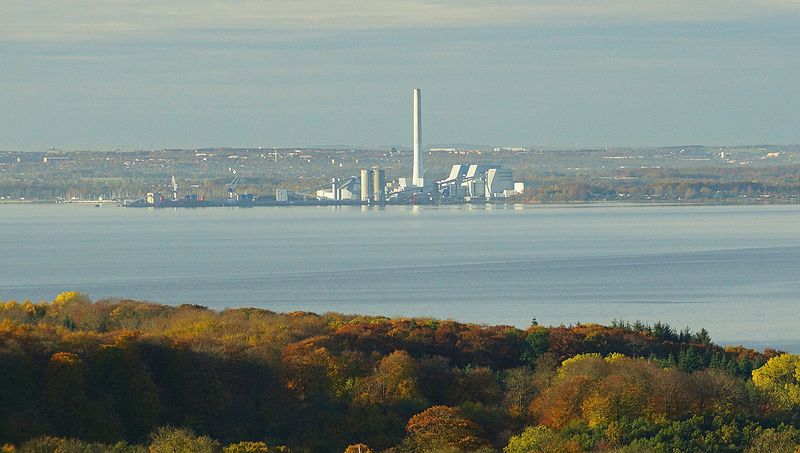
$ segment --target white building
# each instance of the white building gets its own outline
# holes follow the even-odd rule
[[[314,194],[318,197],[333,200],[356,200],[360,199],[360,183],[358,178],[352,177],[345,180],[338,180],[332,181],[331,188],[317,190]]]
[[[276,189],[276,202],[287,202],[289,201],[288,194],[288,189]]]
[[[505,197],[509,193],[513,193],[515,187],[511,170],[494,164],[457,164],[452,166],[450,173],[446,179],[438,182],[440,189],[447,197],[458,198],[492,198]]]

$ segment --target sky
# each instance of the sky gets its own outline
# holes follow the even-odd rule
[[[302,0],[2,0],[0,7],[0,150],[192,148],[214,146],[410,146],[412,137],[412,88],[421,88],[423,95],[424,141],[427,145],[457,143],[554,147],[773,144],[800,144],[800,0]]]

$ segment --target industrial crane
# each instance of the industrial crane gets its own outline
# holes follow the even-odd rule
[[[237,191],[237,186],[241,180],[239,175],[236,175],[233,179],[227,186],[228,198],[224,202],[225,205],[232,206],[250,206],[254,205],[255,199],[253,195],[245,193],[240,195]]]
[[[178,185],[176,181],[175,176],[173,175],[171,180],[172,194],[172,200],[177,200],[178,198]]]
[[[236,175],[233,179],[227,186],[228,202],[234,202],[238,200],[238,196],[236,192],[236,188],[240,180],[240,176]]]

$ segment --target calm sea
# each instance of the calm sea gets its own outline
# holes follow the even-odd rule
[[[80,290],[96,299],[114,297],[150,300],[168,304],[195,303],[211,307],[254,306],[278,311],[307,310],[401,316],[432,316],[472,322],[527,326],[534,317],[542,324],[607,323],[614,319],[670,322],[673,326],[709,329],[715,341],[800,351],[800,206],[694,207],[656,206],[529,207],[389,207],[385,208],[333,207],[167,209],[158,210],[70,205],[0,205],[0,300],[50,299],[63,290]]]

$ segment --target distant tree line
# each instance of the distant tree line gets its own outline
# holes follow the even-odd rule
[[[78,175],[46,175],[0,175],[0,196],[16,199],[20,198],[46,200],[69,199],[96,200],[100,198],[109,199],[136,199],[150,192],[159,192],[165,197],[171,197],[171,175],[167,173],[162,175],[147,177],[89,177]],[[184,179],[178,178],[180,198],[192,193],[210,199],[222,199],[227,197],[227,185],[232,179],[214,178]],[[275,178],[248,178],[248,180],[237,187],[237,192],[273,196],[275,188],[284,186]]]
[[[526,202],[550,203],[555,202],[620,201],[648,202],[701,202],[724,203],[800,203],[800,168],[793,166],[781,167],[677,169],[620,169],[603,174],[597,170],[588,170],[580,174],[568,174],[564,172],[533,173],[521,171],[516,177],[528,181],[526,193],[516,199]]]

